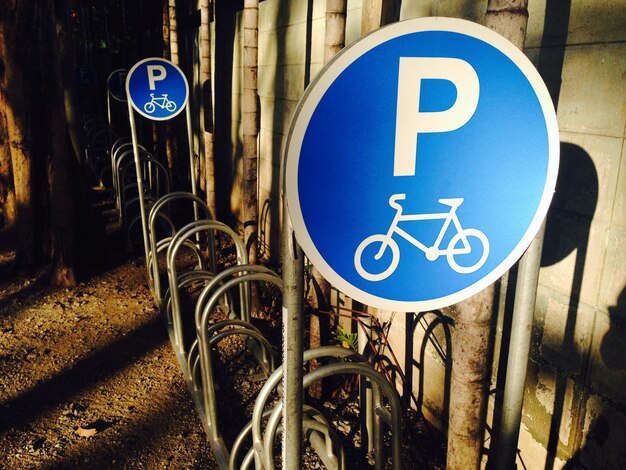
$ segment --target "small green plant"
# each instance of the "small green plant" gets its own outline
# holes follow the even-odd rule
[[[346,347],[354,351],[354,352],[358,352],[358,337],[357,333],[351,333],[341,328],[336,332],[335,339],[336,341],[342,344]]]

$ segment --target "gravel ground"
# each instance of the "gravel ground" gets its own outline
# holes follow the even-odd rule
[[[95,277],[71,289],[53,290],[39,288],[36,278],[17,279],[0,289],[0,454],[0,469],[46,468],[216,468],[200,422],[164,327],[145,282],[145,269],[140,259],[126,262],[103,275]]]

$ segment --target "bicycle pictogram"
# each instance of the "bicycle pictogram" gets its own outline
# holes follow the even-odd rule
[[[425,214],[403,214],[403,208],[398,201],[406,199],[406,194],[393,194],[389,200],[389,205],[397,211],[390,226],[386,233],[371,235],[363,240],[357,248],[354,257],[354,265],[360,276],[367,280],[374,281],[381,281],[390,276],[396,269],[400,260],[400,249],[393,236],[398,235],[425,253],[426,259],[432,262],[444,255],[450,267],[459,274],[467,274],[477,271],[485,262],[489,254],[489,240],[483,232],[474,228],[463,228],[457,214],[457,209],[464,202],[464,198],[450,198],[438,199],[438,202],[450,208],[448,212]],[[398,226],[399,222],[443,219],[443,224],[435,241],[431,246],[427,246]],[[384,261],[380,271],[373,274],[371,267],[371,261],[381,261],[388,247],[391,251],[391,262]],[[440,248],[441,243],[452,225],[456,231],[445,249]],[[373,259],[362,259],[367,248],[374,248],[374,253]],[[469,257],[469,265],[463,265],[463,255],[470,255],[474,250],[478,250],[473,257]],[[363,265],[363,261],[369,262],[366,270]],[[365,255],[373,252],[369,249]]]
[[[145,103],[144,107],[145,113],[151,114],[155,111],[157,106],[162,109],[165,109],[169,112],[174,112],[177,106],[174,101],[168,100],[167,94],[163,94],[159,97],[155,97],[154,93],[150,93],[151,101]]]

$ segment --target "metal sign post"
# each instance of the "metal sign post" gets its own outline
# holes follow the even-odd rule
[[[189,91],[188,82],[182,70],[172,63],[162,58],[146,58],[136,63],[128,73],[125,86],[128,99],[129,117],[137,177],[137,182],[146,264],[148,260],[149,249],[148,230],[148,224],[144,196],[143,181],[141,173],[140,159],[135,120],[133,109],[141,115],[152,120],[162,121],[171,119],[179,114],[187,107],[186,122],[188,131],[187,135],[190,152],[190,168],[193,173],[193,147],[191,139],[191,121],[188,103]],[[191,179],[194,196],[196,190],[195,179],[192,173]]]
[[[296,239],[288,213],[285,189],[285,169],[288,156],[286,152],[287,144],[283,150],[281,165],[280,184],[282,209],[281,256],[283,283],[283,332],[282,336],[283,360],[283,403],[282,414],[284,431],[282,440],[283,464],[284,469],[300,469],[302,446],[303,366],[303,338],[304,334],[303,321],[304,279],[304,255]],[[291,139],[289,134],[287,142]]]
[[[304,290],[303,286],[304,256],[294,236],[292,227],[287,219],[283,222],[282,239],[282,253],[283,283],[284,287],[283,296],[283,396],[283,455],[284,469],[296,469],[300,467],[302,448],[303,362],[303,302]]]

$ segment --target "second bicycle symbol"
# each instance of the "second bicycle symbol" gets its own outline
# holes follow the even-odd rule
[[[404,239],[417,248],[425,253],[426,259],[432,262],[444,255],[450,267],[456,272],[462,274],[473,273],[483,266],[489,255],[489,240],[483,232],[475,228],[463,228],[457,214],[457,209],[464,202],[464,198],[457,198],[439,199],[438,202],[450,208],[447,212],[424,214],[403,214],[403,207],[398,201],[406,199],[406,194],[394,194],[389,199],[389,205],[397,211],[392,222],[386,233],[375,234],[367,237],[357,247],[354,257],[354,265],[359,275],[363,278],[370,281],[380,281],[389,277],[396,269],[400,261],[401,255],[398,243],[394,238],[396,235]],[[433,244],[429,246],[419,240],[398,226],[402,222],[415,221],[442,220],[443,224]],[[456,231],[445,248],[439,248],[449,230]],[[385,254],[389,248],[391,259]],[[380,264],[379,269],[373,269],[375,264]]]

